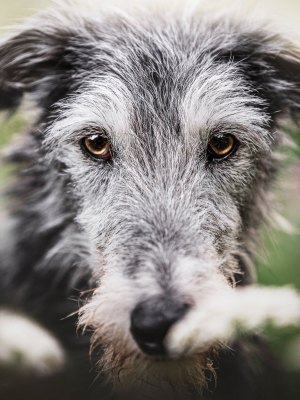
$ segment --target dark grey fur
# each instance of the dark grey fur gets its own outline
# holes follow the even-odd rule
[[[13,222],[8,248],[1,259],[1,302],[24,310],[50,328],[70,352],[70,365],[67,371],[53,381],[22,382],[30,398],[57,398],[72,399],[103,398],[101,380],[88,389],[92,379],[88,358],[89,336],[76,337],[76,318],[61,319],[79,308],[81,292],[101,285],[102,276],[120,280],[120,299],[112,295],[103,306],[103,325],[111,323],[125,332],[127,315],[125,311],[147,296],[158,293],[197,296],[193,285],[201,276],[204,263],[240,284],[249,284],[253,279],[252,263],[261,226],[270,215],[270,191],[277,167],[275,153],[282,136],[279,129],[286,119],[297,119],[300,105],[300,59],[290,43],[264,28],[225,19],[140,15],[135,17],[107,13],[98,18],[57,11],[46,12],[34,19],[19,33],[3,41],[0,46],[0,105],[2,109],[14,109],[26,93],[42,111],[30,130],[20,137],[8,159],[19,166],[16,180],[9,193],[10,211]],[[221,351],[216,394],[206,394],[215,399],[275,399],[268,386],[261,382],[246,343],[238,343],[235,351]],[[107,131],[114,150],[113,163],[96,163],[83,154],[79,145],[80,139],[97,127]],[[232,133],[240,140],[239,150],[231,157],[221,162],[208,161],[206,149],[209,136],[221,132]],[[0,392],[9,399],[19,398],[14,385],[5,387],[1,381]],[[90,305],[98,308],[98,298],[92,298]],[[263,356],[267,369],[271,369],[268,358]],[[261,348],[256,338],[254,347]],[[191,268],[182,268],[186,261]]]

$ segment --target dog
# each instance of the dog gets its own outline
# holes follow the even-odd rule
[[[83,11],[71,4],[44,11],[31,19],[16,32],[3,39],[0,45],[0,104],[3,111],[14,112],[25,99],[37,112],[27,132],[16,137],[5,159],[16,166],[15,179],[8,192],[9,223],[2,223],[5,242],[1,257],[1,305],[22,311],[50,331],[65,350],[66,368],[50,378],[8,377],[0,389],[4,398],[45,398],[160,398],[269,399],[282,398],[275,382],[284,379],[260,337],[240,339],[229,348],[217,343],[204,351],[174,357],[165,340],[170,330],[202,302],[205,295],[214,291],[215,283],[230,287],[251,285],[255,280],[253,262],[260,240],[261,227],[272,218],[272,185],[279,167],[278,149],[284,139],[283,126],[297,120],[300,107],[300,53],[293,43],[263,25],[249,21],[185,12],[180,13],[140,11],[127,12],[102,8]],[[276,376],[270,385],[266,384],[268,374]],[[78,326],[84,330],[83,336],[77,333]]]

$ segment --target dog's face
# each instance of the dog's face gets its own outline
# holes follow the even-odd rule
[[[259,227],[268,207],[269,188],[276,168],[273,153],[279,139],[277,131],[279,118],[297,112],[299,105],[299,60],[282,39],[226,22],[146,17],[142,20],[112,16],[100,20],[52,17],[47,22],[42,17],[34,26],[2,44],[0,58],[3,105],[13,105],[23,91],[31,93],[43,110],[43,117],[39,125],[38,145],[43,164],[52,171],[53,185],[63,187],[61,198],[70,204],[81,243],[87,250],[84,261],[93,274],[97,287],[89,303],[82,309],[81,324],[93,326],[95,333],[95,343],[104,346],[102,365],[117,375],[121,370],[136,377],[148,372],[201,377],[202,371],[209,363],[207,349],[195,354],[182,355],[181,362],[173,362],[166,339],[171,328],[188,313],[191,308],[218,287],[249,281],[251,275],[249,262]]]

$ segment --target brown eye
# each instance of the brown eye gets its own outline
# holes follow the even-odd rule
[[[238,143],[237,139],[233,136],[229,134],[230,135],[213,136],[210,140],[208,144],[208,152],[210,156],[214,159],[221,159],[226,157],[233,153],[233,152],[237,147]]]
[[[106,137],[99,134],[95,134],[87,137],[82,140],[82,146],[87,153],[94,158],[103,160],[108,161],[112,159],[111,145],[107,138]]]

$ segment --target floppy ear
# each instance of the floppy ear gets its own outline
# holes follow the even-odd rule
[[[230,57],[236,60],[244,71],[245,76],[248,77],[253,88],[266,102],[266,107],[275,124],[281,119],[285,117],[291,118],[296,122],[300,120],[300,52],[296,45],[277,34],[272,34],[266,30],[262,30],[256,32],[246,33],[239,37],[237,37],[236,44],[230,51]]]
[[[74,66],[73,60],[76,60],[74,44],[76,33],[69,28],[64,26],[59,20],[52,20],[49,16],[49,20],[44,19],[36,20],[32,27],[25,28],[19,33],[11,37],[0,42],[0,109],[10,109],[17,106],[21,99],[23,94],[27,92],[32,93],[34,97],[42,107],[48,107],[65,94],[69,90],[70,80]]]
[[[262,88],[263,94],[267,99],[271,113],[275,121],[283,117],[290,117],[297,123],[299,123],[300,111],[300,53],[295,46],[288,42],[282,40],[280,46],[271,50],[270,54],[266,53],[263,57],[262,66],[262,72],[260,78],[260,84]]]

